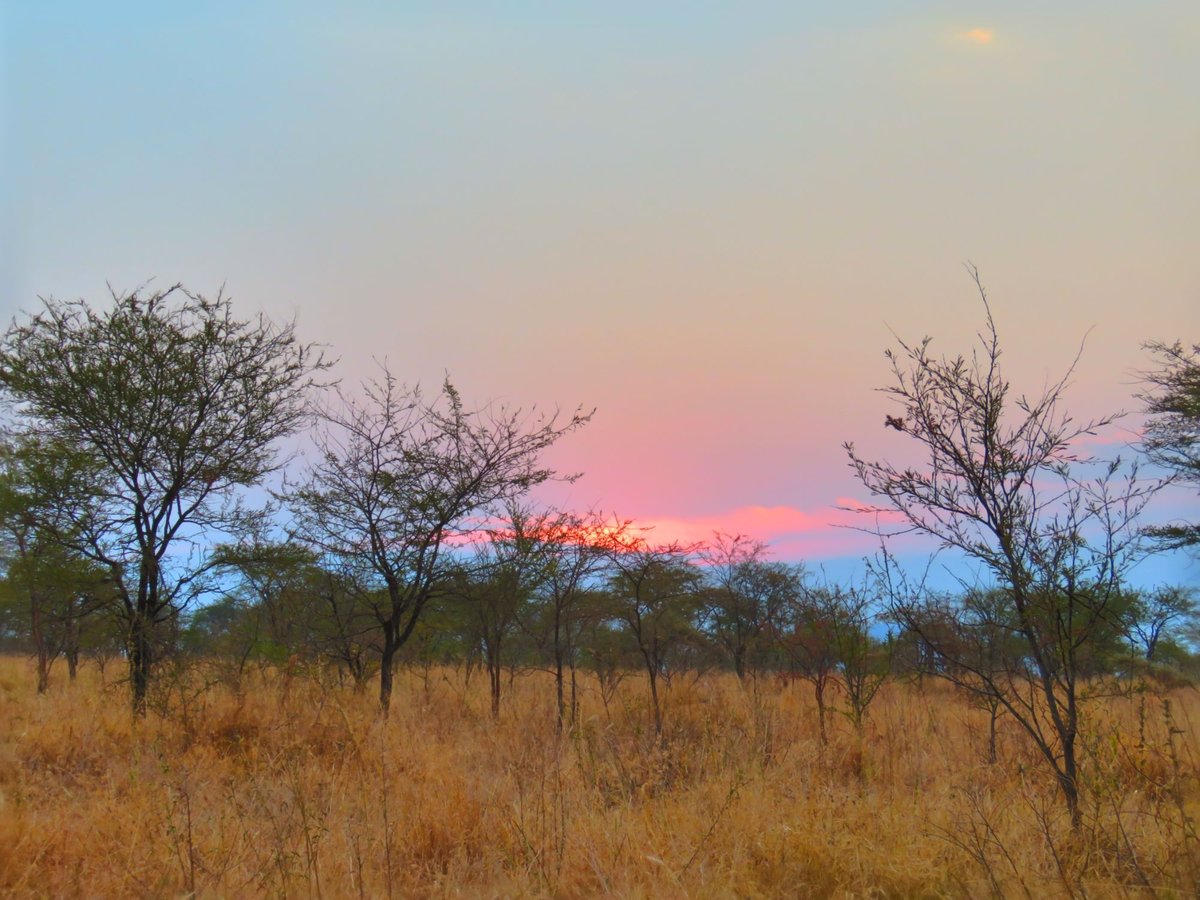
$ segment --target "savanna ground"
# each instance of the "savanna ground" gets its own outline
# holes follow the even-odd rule
[[[580,728],[557,737],[551,680],[538,673],[516,675],[497,723],[490,719],[486,677],[465,681],[463,669],[406,670],[399,679],[390,719],[380,720],[372,693],[338,686],[322,673],[257,671],[237,681],[201,666],[163,677],[153,709],[143,722],[131,721],[125,684],[89,665],[72,685],[60,671],[48,695],[36,696],[31,662],[0,658],[0,892],[7,896],[291,897],[476,896],[772,897],[1193,896],[1200,890],[1198,743],[1200,694],[1190,688],[1097,700],[1088,713],[1084,826],[1074,834],[1046,770],[1012,722],[1000,720],[998,763],[987,762],[988,717],[943,682],[891,683],[877,697],[862,735],[840,719],[822,748],[808,685],[768,679],[741,684],[731,675],[677,676],[667,691],[664,734],[654,737],[644,681],[629,675],[607,703],[590,675],[582,684]]]

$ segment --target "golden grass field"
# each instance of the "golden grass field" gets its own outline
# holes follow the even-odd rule
[[[517,674],[497,723],[488,714],[487,680],[452,669],[401,673],[390,719],[379,719],[373,694],[322,683],[321,674],[256,672],[238,683],[200,667],[161,679],[156,706],[143,722],[132,722],[125,685],[89,666],[72,685],[58,669],[49,694],[35,695],[31,662],[5,657],[0,664],[0,895],[15,897],[407,897],[916,897],[1193,896],[1200,888],[1197,758],[1200,694],[1192,689],[1098,701],[1090,707],[1084,827],[1073,834],[1047,772],[1009,721],[1001,723],[1000,762],[986,763],[987,718],[944,683],[889,684],[878,697],[861,738],[846,721],[835,722],[828,748],[818,744],[815,708],[805,682],[741,684],[731,675],[678,676],[666,693],[664,737],[653,736],[643,680],[627,677],[607,707],[590,679],[584,683],[580,728],[557,737],[548,676]]]

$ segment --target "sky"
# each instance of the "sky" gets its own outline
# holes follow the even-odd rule
[[[769,541],[778,557],[838,564],[873,550],[844,508],[868,499],[847,465],[844,440],[870,455],[901,455],[903,436],[885,429],[888,345],[929,335],[946,354],[969,350],[983,311],[965,264],[976,264],[987,287],[1014,387],[1033,392],[1061,376],[1084,346],[1066,400],[1078,419],[1137,409],[1138,372],[1150,366],[1145,340],[1200,340],[1200,53],[1200,4],[1180,2],[767,2],[447,3],[315,2],[0,2],[0,320],[37,308],[39,295],[103,301],[108,291],[179,282],[210,295],[223,285],[241,310],[296,320],[301,336],[329,345],[347,387],[387,365],[402,381],[436,387],[447,372],[468,400],[596,410],[592,423],[554,448],[552,463],[585,476],[545,499],[649,523],[663,539],[735,530]],[[1200,563],[1173,556],[1152,563],[1155,578],[1200,582]],[[1152,511],[1159,520],[1195,514],[1195,494],[1171,492]],[[1102,438],[1109,450],[1137,438],[1134,414]]]

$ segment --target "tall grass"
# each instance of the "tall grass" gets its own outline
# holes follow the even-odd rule
[[[694,681],[678,676],[665,695],[664,732],[656,738],[645,685],[631,675],[606,707],[595,684],[584,691],[578,728],[557,736],[552,681],[539,673],[517,676],[498,723],[491,720],[486,682],[451,669],[399,677],[390,718],[379,719],[374,697],[328,683],[320,672],[285,674],[267,669],[236,682],[200,665],[163,676],[149,717],[131,722],[123,684],[104,684],[95,668],[36,696],[31,662],[0,659],[0,892],[7,896],[627,896],[758,897],[781,896],[1191,896],[1200,891],[1197,693],[1189,689],[1103,700],[1088,723],[1085,827],[1073,832],[1052,780],[1015,727],[1001,720],[996,765],[988,764],[988,717],[942,683],[886,685],[860,735],[848,721],[835,722],[827,747],[819,742],[816,706],[803,686],[713,674]]]

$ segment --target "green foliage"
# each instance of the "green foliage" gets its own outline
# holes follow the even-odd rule
[[[706,586],[702,611],[704,631],[728,654],[739,677],[744,678],[748,670],[762,670],[776,647],[776,632],[800,594],[803,580],[803,568],[766,560],[767,545],[744,536],[718,533],[711,544],[702,551]]]
[[[806,588],[795,606],[795,632],[805,665],[804,674],[821,693],[820,679],[835,673],[846,702],[844,713],[858,730],[863,727],[869,706],[892,671],[889,645],[873,636],[876,601],[864,588],[854,586],[820,585]],[[818,705],[823,707],[824,699],[818,696]]]
[[[1172,344],[1152,343],[1146,345],[1159,364],[1157,369],[1143,376],[1151,390],[1141,396],[1149,417],[1143,439],[1144,449],[1151,459],[1173,471],[1177,478],[1200,489],[1200,344],[1189,346],[1176,342]],[[1200,522],[1183,522],[1149,529],[1168,548],[1195,547],[1200,545]]]
[[[1124,612],[1124,626],[1129,641],[1150,662],[1161,659],[1166,655],[1178,659],[1180,653],[1187,653],[1183,646],[1187,636],[1200,620],[1194,591],[1178,586],[1161,585],[1149,592],[1131,593]]]
[[[106,310],[95,310],[83,301],[44,300],[42,311],[11,327],[0,342],[0,384],[17,405],[24,428],[48,446],[70,447],[70,457],[95,474],[85,495],[67,494],[55,507],[58,531],[74,550],[105,569],[123,607],[127,624],[134,707],[142,710],[154,657],[165,649],[155,635],[204,589],[211,562],[202,546],[210,533],[237,531],[248,517],[236,500],[238,489],[256,484],[275,467],[274,444],[303,425],[308,415],[308,392],[324,362],[312,348],[297,342],[291,325],[277,327],[264,318],[238,320],[227,298],[206,299],[176,286],[162,292],[115,295]]]
[[[695,548],[672,544],[653,546],[636,538],[611,552],[608,585],[612,615],[632,636],[649,678],[656,734],[662,732],[663,716],[658,687],[659,679],[670,671],[673,661],[704,638],[695,625],[700,606],[700,576],[690,559]]]
[[[87,465],[87,458],[63,443],[23,433],[0,446],[0,563],[4,568],[2,600],[9,640],[28,645],[37,660],[39,692],[47,688],[51,664],[61,653],[67,656],[72,676],[88,630],[83,629],[84,616],[112,612],[113,591],[106,572],[72,546],[80,528],[65,511],[84,506],[102,482],[98,473]]]

